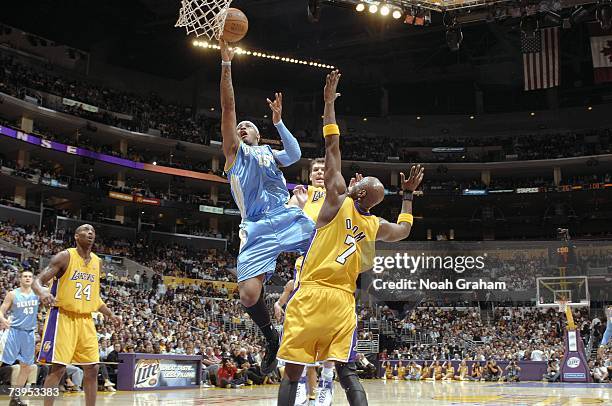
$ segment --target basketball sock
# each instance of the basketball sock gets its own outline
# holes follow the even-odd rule
[[[270,316],[264,300],[264,289],[262,288],[259,299],[255,305],[245,308],[250,317],[261,330],[268,343],[278,344],[278,334],[271,322]]]
[[[366,393],[358,378],[356,371],[356,366],[354,362],[344,363],[336,362],[336,369],[338,373],[340,383],[346,394],[346,396],[350,406],[366,406],[368,405]]]
[[[331,381],[333,380],[333,373],[334,367],[325,367],[325,366],[322,368],[321,377],[322,380]]]
[[[297,393],[298,381],[292,382],[286,377],[282,379],[279,390],[278,401],[278,406],[294,406],[295,402],[296,395]]]

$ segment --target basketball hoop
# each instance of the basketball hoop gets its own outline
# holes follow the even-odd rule
[[[232,0],[182,0],[178,19],[174,27],[184,27],[188,35],[194,33],[196,37],[205,36],[210,40],[218,40],[223,32],[227,11]]]
[[[571,306],[568,305],[569,301],[562,299],[561,299],[557,302],[558,304],[558,308],[560,313],[565,313],[567,322],[567,326],[568,330],[575,330],[576,328],[573,317]]]
[[[558,304],[558,309],[559,313],[566,313],[568,302],[565,300],[559,300],[557,304]]]

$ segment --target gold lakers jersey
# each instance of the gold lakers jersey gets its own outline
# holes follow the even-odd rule
[[[359,210],[352,198],[346,197],[339,211],[333,220],[326,225],[317,229],[310,247],[306,255],[300,274],[300,281],[307,281],[314,282],[320,285],[337,288],[353,294],[356,288],[356,281],[360,272],[371,269],[375,252],[375,242],[379,224],[379,218],[369,213],[364,213]]]
[[[98,256],[91,252],[91,260],[86,264],[84,259],[79,255],[76,248],[71,248],[67,250],[70,254],[70,258],[68,266],[63,274],[59,279],[55,278],[50,292],[56,297],[56,306],[64,310],[75,313],[90,313],[98,310],[103,303],[100,297],[100,266],[101,262]]]
[[[307,190],[308,194],[308,199],[303,209],[304,213],[316,223],[323,203],[325,199],[325,189],[312,186],[309,186]],[[298,274],[300,272],[304,257],[302,256],[296,259],[295,268]],[[299,278],[299,274],[295,277]]]
[[[325,199],[325,189],[312,186],[308,186],[308,199],[303,209],[304,213],[313,220],[316,224],[320,210]]]

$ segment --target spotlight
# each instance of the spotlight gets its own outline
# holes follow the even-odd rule
[[[402,13],[401,11],[396,9],[396,10],[393,11],[392,16],[395,19],[400,19],[402,15]]]
[[[371,6],[370,4],[368,11],[369,9],[369,12],[373,14],[377,12],[378,10],[378,6],[376,4],[372,4]]]
[[[607,31],[612,28],[612,7],[608,4],[602,4],[598,6],[596,12],[596,16],[597,20],[600,24],[602,30]]]
[[[447,29],[446,34],[446,41],[448,46],[451,51],[458,51],[463,39],[463,35],[460,27],[455,27]]]
[[[359,12],[363,12],[365,9],[365,4],[363,3],[358,3],[356,7],[356,11]]]
[[[382,16],[386,16],[389,15],[390,11],[390,9],[387,5],[383,5],[380,9],[380,13]]]

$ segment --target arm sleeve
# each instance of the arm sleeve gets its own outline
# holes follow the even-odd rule
[[[281,121],[275,125],[276,128],[281,138],[284,148],[284,150],[278,151],[273,151],[273,153],[278,162],[283,166],[288,166],[298,161],[301,157],[301,150],[299,144],[297,140],[287,128],[281,119]]]

